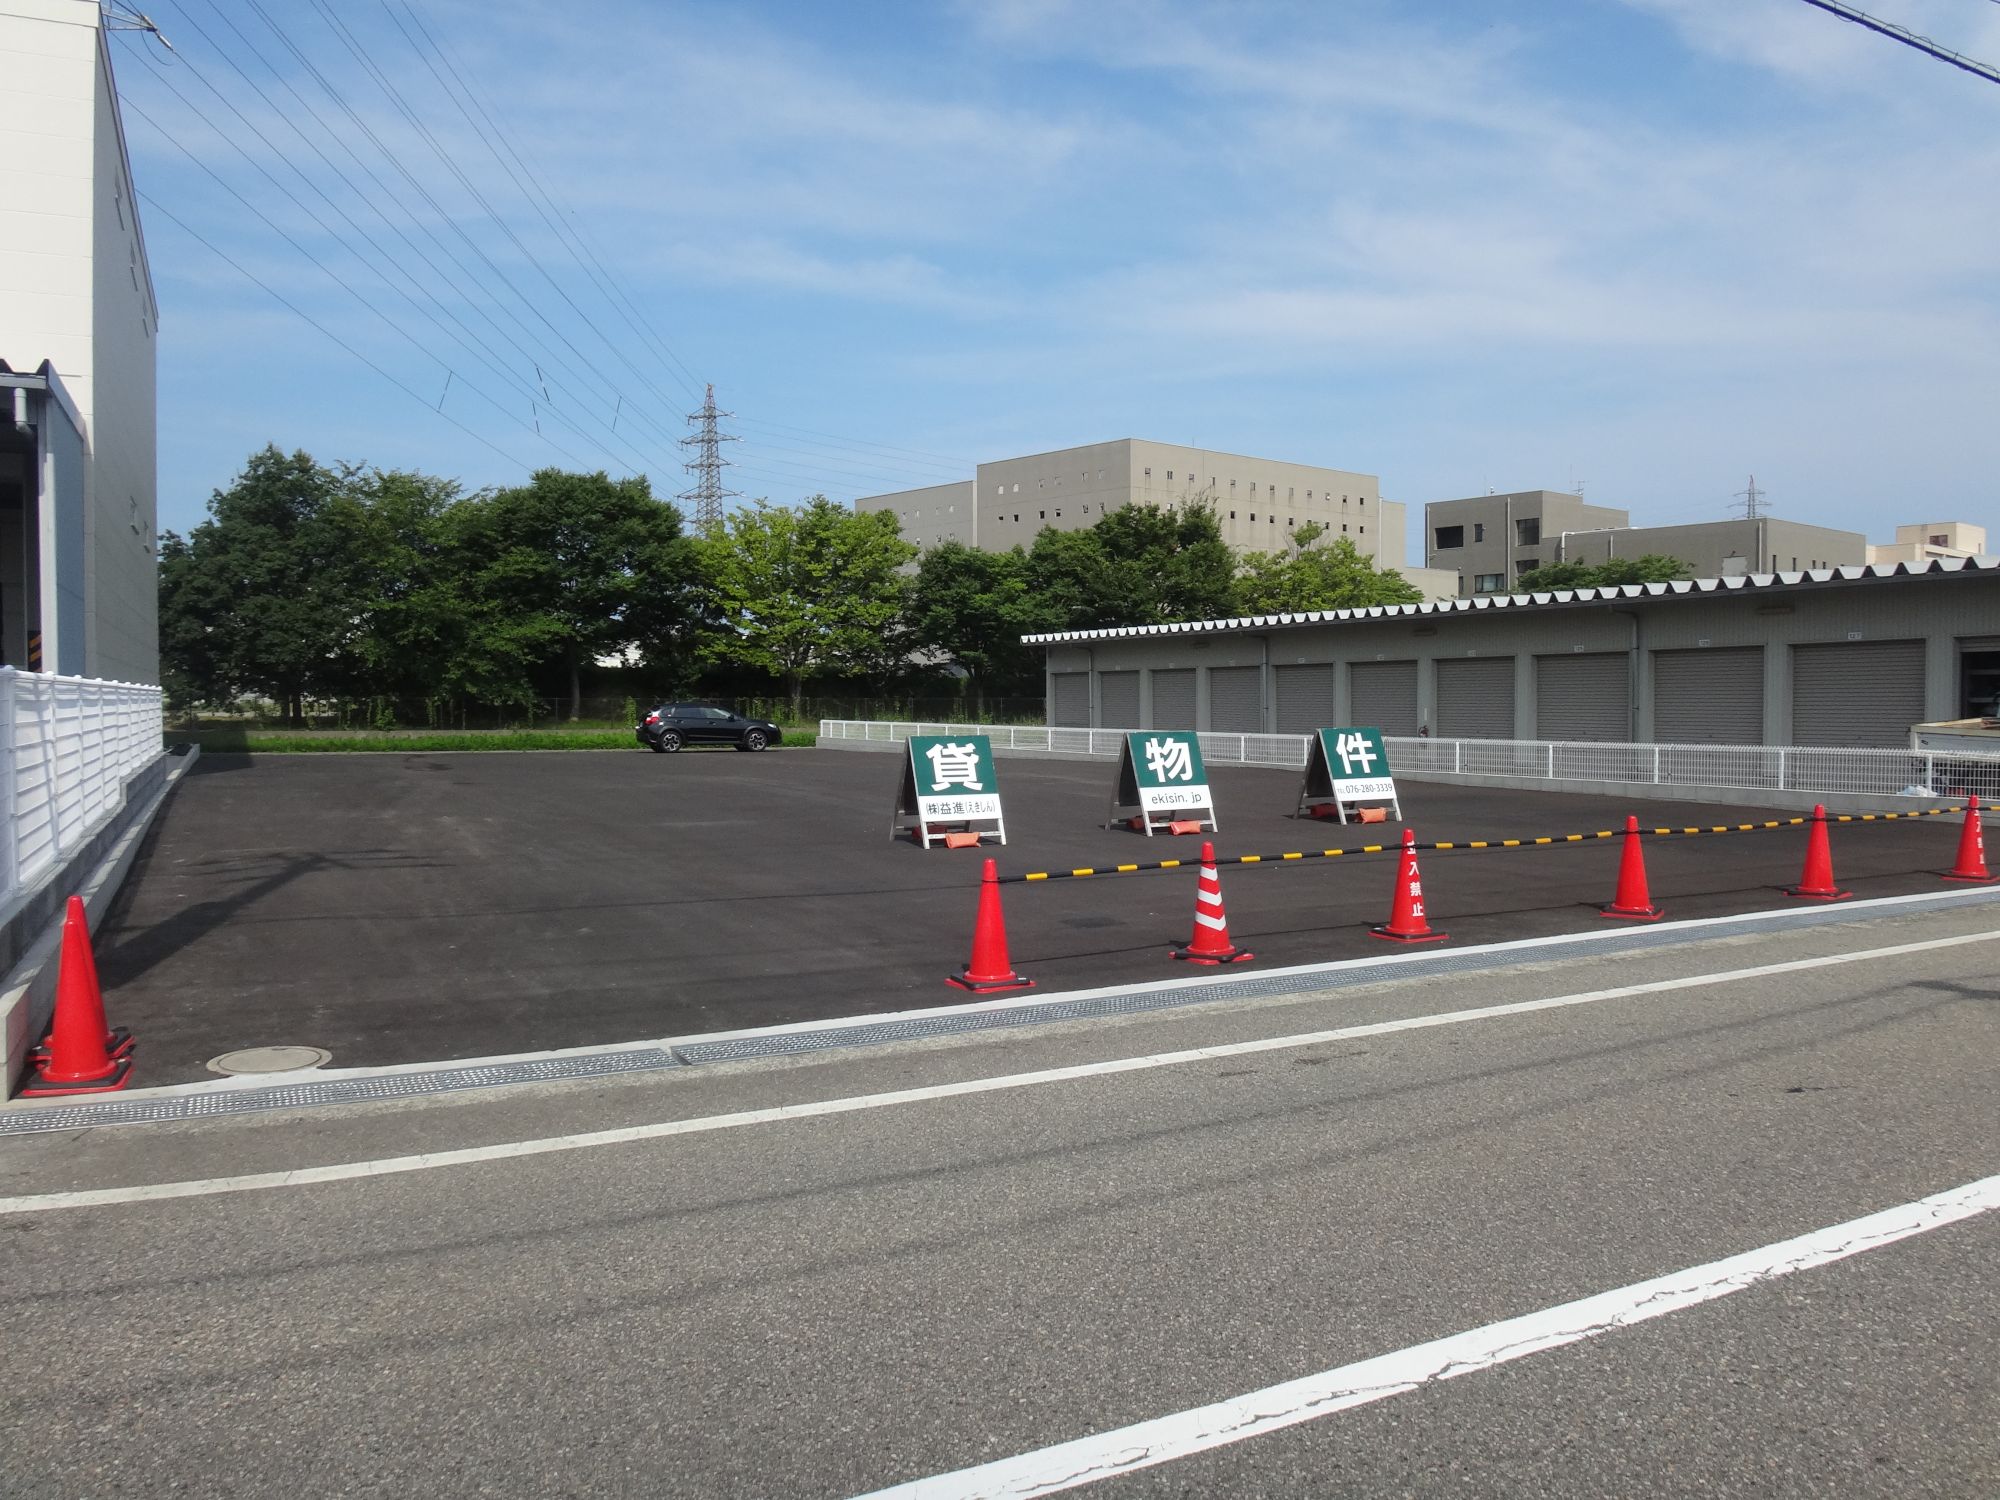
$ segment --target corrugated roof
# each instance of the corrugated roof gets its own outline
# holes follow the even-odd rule
[[[1863,583],[1902,577],[2000,571],[2000,557],[1929,559],[1919,563],[1871,564],[1715,578],[1460,598],[1415,604],[1279,613],[1238,618],[1029,634],[1021,638],[1025,645],[1268,629],[1327,623],[1568,606],[1631,599],[1690,597],[1716,593],[1786,589],[1833,583]]]

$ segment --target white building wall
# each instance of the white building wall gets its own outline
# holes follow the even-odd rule
[[[86,675],[117,680],[158,681],[155,538],[156,510],[156,344],[158,316],[118,113],[111,64],[95,0],[0,0],[0,214],[0,355],[17,371],[34,371],[45,359],[55,367],[82,416],[89,445],[85,492]]]

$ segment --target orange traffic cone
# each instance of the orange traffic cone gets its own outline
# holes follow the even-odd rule
[[[36,1052],[20,1093],[28,1098],[116,1091],[125,1087],[130,1078],[132,1041],[126,1033],[109,1030],[89,939],[87,919],[81,899],[72,895],[67,904],[58,977],[57,997],[51,1031],[44,1047]]]
[[[1186,947],[1171,950],[1172,958],[1209,965],[1243,962],[1255,957],[1251,952],[1236,947],[1230,939],[1212,842],[1204,842],[1201,852],[1196,906],[1190,943]]]
[[[1851,898],[1853,892],[1836,888],[1833,875],[1826,813],[1823,805],[1816,805],[1811,816],[1807,855],[1799,884],[1784,889],[1786,894],[1795,898],[1826,901],[1837,901]]]
[[[1652,904],[1643,859],[1641,840],[1636,816],[1628,815],[1614,903],[1599,907],[1603,917],[1642,921],[1657,921],[1665,915],[1665,909]]]
[[[1948,880],[1987,883],[1994,879],[1985,861],[1979,800],[1976,795],[1969,797],[1954,868],[1941,877]]]
[[[1409,943],[1444,942],[1449,934],[1432,930],[1428,923],[1416,856],[1414,834],[1405,828],[1390,921],[1386,924],[1370,926],[1369,931],[1374,935],[1387,940]]]
[[[974,992],[990,992],[1033,987],[1033,981],[1013,971],[1008,954],[998,881],[996,860],[989,858],[984,861],[971,959],[960,975],[947,976],[947,983]]]

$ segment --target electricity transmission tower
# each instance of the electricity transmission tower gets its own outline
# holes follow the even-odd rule
[[[1767,492],[1760,490],[1755,483],[1754,474],[1751,474],[1747,490],[1735,493],[1735,497],[1743,502],[1742,511],[1743,518],[1751,520],[1762,519],[1767,513],[1767,509],[1763,504]]]
[[[720,455],[719,443],[738,440],[735,435],[719,432],[718,420],[734,415],[717,409],[712,384],[708,383],[703,407],[685,418],[696,430],[695,434],[679,440],[680,446],[694,451],[695,457],[683,465],[685,471],[697,477],[694,486],[678,496],[679,500],[692,502],[692,520],[696,529],[706,530],[719,525],[722,519],[722,501],[741,493],[723,487],[722,471],[730,463]]]

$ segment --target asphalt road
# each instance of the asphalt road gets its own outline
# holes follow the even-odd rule
[[[1943,911],[1344,991],[597,1084],[21,1140],[0,1156],[0,1195],[31,1195],[345,1163],[665,1122],[708,1122],[697,1132],[307,1185],[83,1208],[0,1202],[0,1281],[10,1312],[0,1393],[6,1491],[19,1494],[844,1496],[954,1471],[1171,1414],[1844,1223],[2000,1172],[2000,906],[1981,902]],[[1079,1490],[1103,1495],[1990,1496],[2000,1489],[2000,1213],[1991,1212],[1667,1316]],[[1246,1044],[1650,982],[1660,989],[1520,1013],[1245,1050]],[[876,1095],[1199,1048],[1231,1049],[1176,1063],[894,1101]],[[814,1115],[727,1114],[863,1098],[872,1106]]]
[[[901,763],[895,755],[829,751],[652,755],[625,753],[204,757],[171,799],[96,941],[112,1017],[142,1039],[135,1079],[142,1086],[203,1078],[206,1060],[242,1046],[300,1043],[328,1049],[337,1067],[427,1061],[636,1040],[949,1003],[944,979],[969,957],[980,853],[921,849],[887,834]],[[1188,870],[1005,887],[1013,962],[1047,992],[1184,974],[1166,955],[1191,934],[1195,876]],[[1464,944],[1595,928],[1616,884],[1617,846],[1596,841],[1576,848],[1430,854],[1422,865],[1433,922]],[[1227,869],[1223,882],[1232,934],[1264,967],[1379,954],[1365,927],[1388,918],[1394,856],[1353,854],[1336,860]],[[1114,771],[1108,762],[1002,760],[1010,845],[992,852],[1005,874],[1195,856],[1198,843],[1102,829]],[[1404,810],[1424,841],[1554,834],[1620,827],[1627,810],[1672,825],[1770,817],[1764,810],[1407,783]],[[1657,841],[1647,849],[1655,896],[1678,918],[1783,906],[1777,888],[1799,878],[1805,838],[1792,831]],[[1394,843],[1400,827],[1295,822],[1296,772],[1215,768],[1223,854]],[[1841,826],[1835,834],[1836,873],[1862,896],[1938,890],[1957,832],[1941,820]]]

